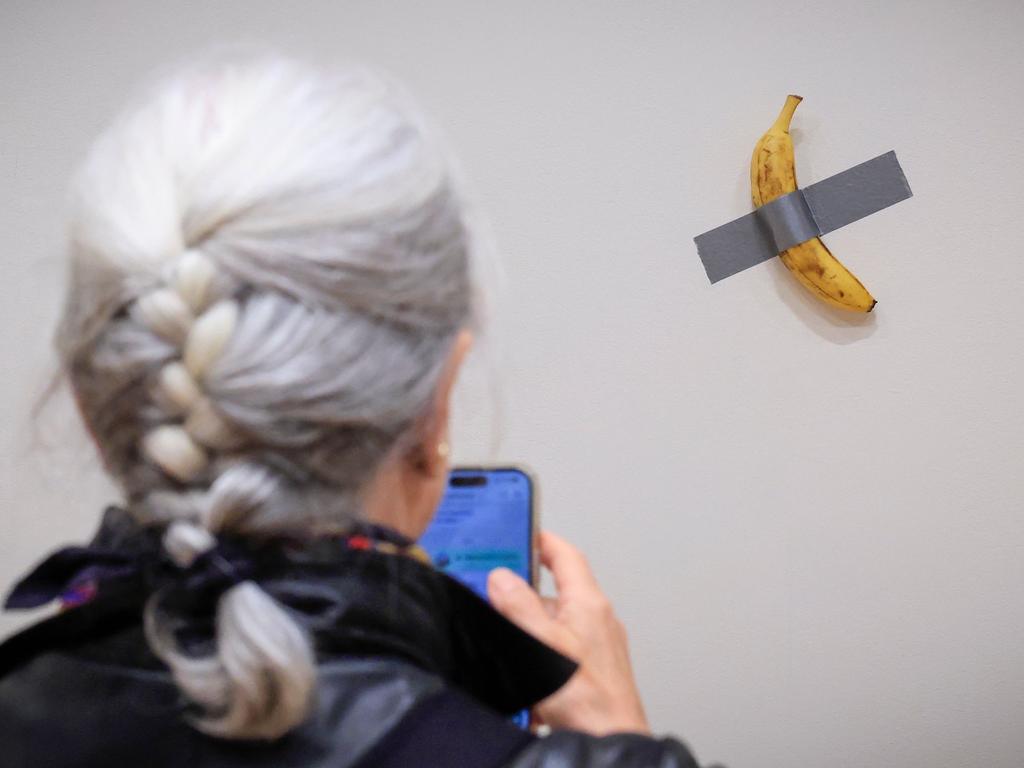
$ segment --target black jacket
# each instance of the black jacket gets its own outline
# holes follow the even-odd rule
[[[252,578],[303,621],[314,638],[318,656],[318,690],[315,708],[305,724],[273,744],[209,738],[189,726],[181,716],[188,711],[163,664],[150,653],[140,628],[141,605],[152,588],[151,576],[125,568],[103,583],[95,598],[21,631],[0,646],[0,765],[4,768],[62,768],[66,766],[210,766],[341,768],[366,762],[367,754],[420,703],[450,688],[469,695],[477,744],[485,744],[515,728],[506,716],[551,694],[573,674],[576,664],[518,628],[457,580],[411,557],[324,545],[280,558],[249,558],[244,578]],[[543,738],[522,736],[504,764],[511,768],[602,768],[608,767],[697,768],[694,759],[679,740],[625,733],[596,737],[578,731],[558,730]],[[180,611],[189,620],[179,640],[198,651],[211,639],[210,606],[223,586],[192,573]],[[64,560],[39,569],[33,577],[44,586],[62,574]],[[429,753],[408,764],[432,766]],[[94,545],[109,537],[102,527]],[[106,526],[120,513],[110,510]]]

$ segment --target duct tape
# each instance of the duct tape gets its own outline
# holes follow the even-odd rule
[[[776,199],[758,208],[753,212],[693,238],[711,284],[770,259],[789,248],[840,228],[912,196],[911,189],[893,150],[830,177]]]

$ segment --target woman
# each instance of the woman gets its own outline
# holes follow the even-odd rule
[[[0,650],[0,764],[14,766],[443,765],[574,766],[693,766],[694,761],[680,741],[650,735],[630,667],[625,633],[579,551],[551,532],[540,535],[541,561],[553,572],[560,595],[548,604],[507,568],[489,575],[491,605],[433,566],[415,541],[428,525],[446,484],[449,396],[478,324],[474,240],[465,207],[438,144],[395,85],[361,69],[326,74],[291,56],[225,50],[161,74],[97,140],[74,181],[70,283],[57,340],[63,368],[107,470],[125,492],[123,506],[109,508],[91,545],[61,549],[17,584],[7,607],[33,607],[59,599],[65,609],[9,639]],[[524,706],[552,730],[546,737],[519,730],[506,717]]]

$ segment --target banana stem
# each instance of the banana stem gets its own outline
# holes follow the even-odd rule
[[[771,130],[774,132],[781,132],[788,133],[791,121],[794,113],[798,105],[802,100],[802,96],[790,94],[788,95],[785,103],[777,119],[773,125]]]

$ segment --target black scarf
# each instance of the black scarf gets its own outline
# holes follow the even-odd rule
[[[94,540],[85,547],[66,547],[54,552],[15,585],[4,608],[38,607],[61,597],[74,605],[0,643],[0,678],[44,651],[73,648],[139,627],[146,599],[158,592],[160,606],[181,621],[176,637],[188,653],[208,653],[216,639],[213,625],[218,597],[233,585],[250,579],[279,602],[309,631],[321,661],[346,655],[396,656],[437,674],[502,714],[511,714],[550,695],[571,677],[578,665],[512,623],[468,587],[429,564],[407,556],[352,546],[352,541],[387,542],[401,549],[415,543],[396,530],[368,523],[358,524],[343,536],[257,540],[225,537],[187,568],[177,567],[168,559],[160,543],[161,529],[137,526],[125,511],[111,506]]]

